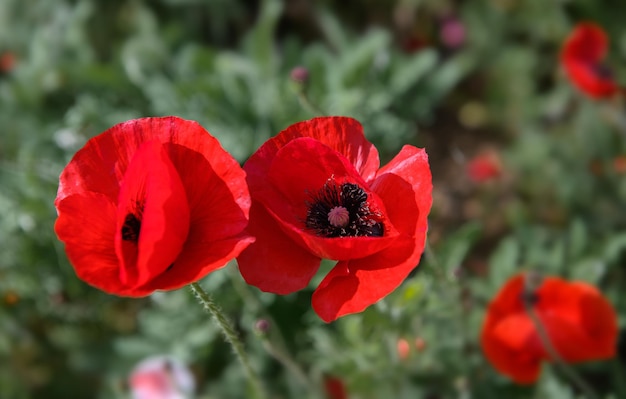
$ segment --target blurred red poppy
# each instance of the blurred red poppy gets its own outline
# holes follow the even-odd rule
[[[322,319],[329,322],[341,316],[362,311],[394,290],[417,265],[424,248],[427,228],[427,218],[432,202],[431,174],[425,150],[405,145],[397,156],[379,170],[378,150],[364,137],[362,126],[355,119],[344,117],[321,117],[292,125],[261,146],[244,165],[252,198],[250,232],[258,239],[237,258],[241,272],[247,282],[267,292],[286,294],[305,288],[318,269],[322,257],[339,261],[323,280],[312,296],[312,307]]]
[[[242,251],[253,239],[244,232],[248,219],[250,200],[243,171],[238,164],[207,131],[195,122],[173,117],[138,119],[119,124],[90,140],[75,155],[62,173],[55,205],[58,213],[55,229],[58,238],[65,243],[65,250],[79,278],[108,293],[126,296],[145,296],[156,290],[173,290],[190,283],[223,266]]]
[[[608,68],[602,62],[606,55],[608,48],[608,38],[603,28],[592,22],[584,22],[577,25],[566,40],[561,53],[561,62],[572,83],[579,89],[593,98],[600,98],[609,97],[619,92],[620,88]]]
[[[611,305],[595,287],[583,282],[568,282],[556,277],[546,277],[532,295],[532,305],[548,336],[553,347],[565,362],[572,363],[610,358],[615,356],[618,331],[616,314]],[[550,355],[544,348],[533,321],[526,312],[524,298],[529,294],[525,292],[525,275],[517,275],[508,281],[489,306],[481,336],[481,345],[486,356],[496,369],[521,384],[529,384],[535,382],[539,376],[541,361],[550,361]]]
[[[6,51],[0,55],[0,73],[7,73],[14,69],[15,66],[17,61],[14,53],[9,51]]]
[[[471,159],[467,165],[467,174],[470,179],[471,180],[476,183],[482,183],[496,178],[500,176],[502,171],[502,167],[497,153],[493,152],[487,152],[482,154],[478,155]]]
[[[336,377],[330,376],[326,376],[324,379],[324,386],[327,399],[347,399],[348,397],[346,389],[344,384],[342,380]]]

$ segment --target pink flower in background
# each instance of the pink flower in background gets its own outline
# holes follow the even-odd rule
[[[195,380],[190,370],[181,362],[167,356],[155,356],[143,360],[134,368],[129,379],[129,384],[132,396],[132,399],[184,399],[191,398],[195,387]]]
[[[466,31],[465,26],[461,20],[457,18],[453,17],[448,17],[443,20],[441,26],[440,35],[440,39],[443,44],[447,47],[453,49],[459,48],[465,43],[466,39]]]

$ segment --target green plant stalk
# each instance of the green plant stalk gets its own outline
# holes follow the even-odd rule
[[[599,397],[594,391],[571,366],[564,361],[552,343],[550,338],[545,328],[533,306],[528,300],[524,300],[524,304],[526,312],[533,323],[535,327],[540,340],[546,351],[554,363],[559,367],[566,376],[575,386],[579,388],[581,392],[590,399],[599,399]]]
[[[277,323],[265,309],[258,299],[252,295],[246,286],[235,273],[231,273],[231,277],[233,281],[234,288],[248,305],[257,313],[261,314],[261,317],[270,322],[272,332],[265,334],[261,337],[263,348],[298,380],[301,385],[309,390],[309,394],[313,395],[317,395],[317,391],[314,387],[310,379],[307,375],[290,354],[286,348],[287,346]]]
[[[301,86],[296,89],[296,93],[301,106],[318,117],[321,116],[327,116],[321,109],[321,108],[311,101],[307,93],[307,89],[305,84],[301,84]]]
[[[211,315],[213,319],[224,335],[226,340],[232,347],[245,372],[257,398],[269,398],[264,389],[260,379],[252,368],[245,352],[241,341],[231,324],[211,298],[198,283],[191,283],[190,287],[193,293],[202,305]]]
[[[435,279],[439,285],[448,295],[444,296],[446,301],[450,303],[458,302],[460,305],[455,306],[454,309],[460,309],[459,314],[455,317],[459,324],[458,324],[462,342],[462,348],[465,352],[470,346],[471,339],[468,334],[469,328],[468,312],[463,309],[463,287],[460,279],[454,279],[450,277],[440,261],[431,245],[428,237],[427,237],[424,250],[426,256],[429,264],[433,266]],[[460,395],[464,397],[468,393],[473,380],[472,369],[466,360],[463,367],[466,374],[467,382],[463,390],[460,390]],[[466,359],[470,356],[465,356],[462,358]]]

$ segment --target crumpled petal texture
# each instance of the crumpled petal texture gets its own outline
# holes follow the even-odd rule
[[[618,330],[616,313],[610,304],[595,287],[583,282],[568,282],[556,277],[546,277],[536,292],[537,301],[534,308],[546,331],[552,344],[563,360],[569,363],[606,359],[615,356]],[[522,298],[525,276],[521,274],[509,280],[490,304],[483,326],[481,337],[481,345],[486,356],[496,369],[520,384],[532,384],[538,379],[542,362],[551,360],[549,353],[545,350],[532,319],[527,315]]]
[[[249,246],[238,258],[240,271],[247,282],[267,292],[286,294],[305,288],[318,269],[322,258],[339,261],[313,293],[312,307],[324,321],[329,322],[345,315],[362,311],[394,290],[418,264],[425,245],[428,215],[432,202],[432,186],[430,168],[425,150],[406,145],[396,157],[380,169],[377,149],[365,138],[361,124],[349,117],[321,117],[292,125],[262,145],[249,159],[244,166],[253,203],[249,230],[257,235],[257,241]],[[333,237],[325,236],[306,228],[307,213],[315,199],[315,194],[329,182],[340,185],[346,183],[358,185],[367,196],[368,209],[377,215],[383,226],[381,236],[362,235]]]
[[[75,155],[62,172],[55,205],[58,213],[55,229],[78,276],[88,283],[108,293],[126,296],[145,296],[156,290],[173,290],[198,280],[215,270],[224,266],[254,240],[246,231],[251,203],[244,173],[238,164],[205,129],[195,122],[173,117],[134,119],[117,125],[90,140]]]
[[[571,82],[580,90],[594,99],[609,97],[619,92],[620,88],[607,68],[601,64],[607,53],[609,40],[606,33],[599,25],[589,22],[578,23],[565,42],[561,54],[561,62]]]

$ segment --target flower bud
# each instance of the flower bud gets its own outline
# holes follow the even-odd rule
[[[297,66],[292,69],[290,73],[290,77],[294,82],[302,84],[306,84],[308,82],[309,78],[309,72],[307,68],[301,66]]]

